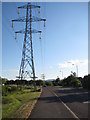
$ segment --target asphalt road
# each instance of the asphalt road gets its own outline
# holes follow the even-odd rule
[[[81,89],[83,88],[78,89],[68,88],[52,87],[44,87],[41,96],[38,101],[31,113],[30,118],[77,118],[78,120],[82,118],[88,118],[88,91]]]

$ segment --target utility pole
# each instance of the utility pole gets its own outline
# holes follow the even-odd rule
[[[34,29],[32,27],[33,22],[45,21],[44,22],[44,26],[45,28],[45,23],[46,19],[44,19],[34,16],[32,11],[35,9],[38,9],[40,14],[40,6],[33,5],[30,3],[26,3],[28,4],[18,7],[18,15],[19,13],[19,9],[26,9],[26,17],[22,17],[17,19],[12,20],[12,28],[13,26],[13,22],[25,22],[25,29],[20,30],[15,32],[15,40],[17,37],[17,33],[21,33],[24,34],[24,39],[22,53],[21,65],[20,66],[19,74],[18,78],[21,80],[25,79],[28,75],[29,78],[32,78],[34,81],[34,88],[36,88],[35,79],[37,78],[35,74],[34,62],[33,53],[33,47],[32,34],[37,33],[39,33],[40,34],[40,38],[41,40],[41,32],[43,31]]]

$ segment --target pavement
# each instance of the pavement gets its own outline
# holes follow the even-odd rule
[[[43,87],[43,90],[40,98],[39,98],[37,103],[32,111],[30,116],[28,117],[31,118],[77,118],[77,120],[80,120],[82,118],[88,118],[88,91],[81,88],[68,88],[52,87]]]

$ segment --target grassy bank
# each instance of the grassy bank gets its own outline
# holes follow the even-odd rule
[[[7,96],[2,96],[2,117],[5,118],[25,118],[29,116],[27,115],[29,115],[32,108],[32,107],[37,99],[40,95],[41,92],[35,92],[28,90],[24,90],[22,91],[18,91],[17,93],[17,91],[10,93],[7,94]]]

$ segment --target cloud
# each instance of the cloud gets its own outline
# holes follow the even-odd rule
[[[76,72],[80,78],[81,77],[82,77],[88,74],[88,60],[87,59],[81,60],[75,59],[77,60],[67,60],[66,62],[60,63],[58,64],[58,68],[63,71],[63,73],[64,75],[62,76],[66,77],[70,75],[71,73],[71,71]],[[78,73],[77,73],[77,69],[78,69]],[[76,66],[77,66],[77,67],[76,68]],[[64,68],[64,69],[63,70],[63,68]]]
[[[67,68],[72,66],[72,65],[67,63],[67,62],[63,63],[59,63],[59,67],[62,68]]]
[[[88,65],[88,60],[81,60],[75,59],[77,60],[69,60],[63,63],[60,63],[58,64],[59,68],[69,68],[74,66],[72,65],[76,66],[75,65],[81,66]]]

